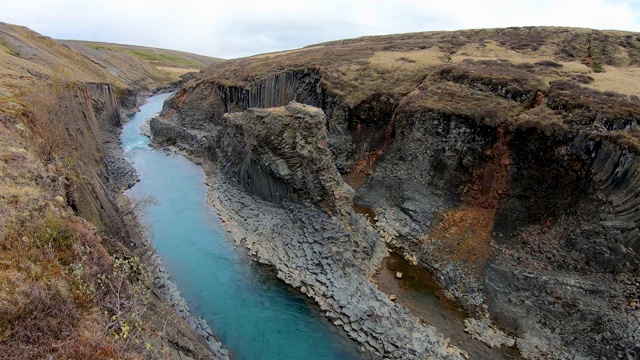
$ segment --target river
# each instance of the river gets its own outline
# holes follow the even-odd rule
[[[252,262],[243,249],[238,247],[227,235],[214,209],[206,200],[205,174],[201,168],[182,156],[151,149],[148,138],[142,135],[139,129],[144,122],[158,113],[169,94],[162,94],[150,98],[123,128],[120,138],[124,152],[139,174],[140,180],[127,194],[135,197],[154,196],[159,202],[147,208],[147,215],[141,220],[151,228],[152,243],[190,306],[193,315],[204,317],[234,359],[278,360],[295,359],[360,359],[364,357],[357,345],[326,320],[317,306],[278,279],[270,269]]]

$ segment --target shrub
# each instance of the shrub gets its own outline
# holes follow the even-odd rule
[[[150,279],[149,272],[145,264],[138,257],[125,259],[121,258],[114,258],[112,272],[100,275],[98,282],[104,294],[103,306],[110,316],[106,329],[111,333],[119,348],[124,350],[134,348],[140,351],[145,350],[147,340],[143,331],[143,316],[150,299]]]
[[[563,66],[562,64],[549,60],[544,60],[542,61],[536,62],[535,65],[548,67],[557,68],[562,68]]]
[[[65,92],[70,85],[65,83],[62,79],[58,82],[46,83],[37,83],[24,94],[23,100],[27,107],[27,119],[29,128],[39,154],[45,162],[51,163],[70,155],[75,148],[66,128],[69,122],[70,112],[64,105],[63,97]]]
[[[68,295],[62,283],[56,281],[42,282],[35,282],[27,281],[20,284],[14,284],[14,293],[5,301],[0,302],[0,346],[3,350],[3,358],[15,359],[30,358],[47,358],[52,354],[59,354],[55,357],[62,357],[71,350],[71,344],[76,337],[72,335],[76,332],[75,325],[79,318],[75,305],[67,300]]]

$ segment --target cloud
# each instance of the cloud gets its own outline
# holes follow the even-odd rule
[[[180,2],[165,0],[113,0],[109,1],[77,0],[20,0],[0,3],[0,21],[24,25],[53,38],[79,39],[134,44],[169,48],[228,58],[300,47],[320,42],[361,36],[434,30],[518,26],[565,26],[640,31],[640,7],[635,0],[543,0],[529,1],[497,0],[486,1],[468,0],[448,1],[436,0],[398,0],[393,2],[376,0],[337,1],[333,0],[283,1],[231,1],[187,0]]]

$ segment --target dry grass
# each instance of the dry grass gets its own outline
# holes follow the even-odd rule
[[[122,88],[142,86],[151,87],[169,83],[176,79],[175,73],[158,68],[160,67],[199,69],[223,60],[219,59],[176,51],[123,45],[67,41],[59,42],[34,32],[24,27],[0,23],[0,75],[3,85],[7,86],[7,80],[14,79],[18,80],[17,85],[23,84],[27,80],[48,78],[56,73],[66,72],[68,80],[86,82],[108,82]]]
[[[79,140],[74,140],[67,127],[79,119],[70,116],[76,89],[74,84],[63,83],[49,84],[43,83],[35,87],[19,101],[20,111],[0,112],[0,201],[0,308],[0,344],[3,359],[75,359],[158,358],[159,335],[143,325],[147,320],[144,308],[150,296],[145,269],[136,260],[113,260],[106,251],[101,237],[93,226],[69,212],[68,202],[72,200],[69,186],[80,178],[70,160],[77,158]]]
[[[390,70],[402,71],[422,68],[421,69],[423,70],[427,68],[443,64],[449,61],[448,55],[435,46],[425,50],[399,51],[380,51],[376,52],[368,59],[373,67],[392,69]]]
[[[196,72],[200,70],[196,68],[186,68],[170,67],[166,67],[158,66],[159,70],[168,72],[174,74],[176,79],[178,79],[180,75],[182,75],[191,72]]]
[[[530,110],[526,111],[508,120],[507,124],[512,131],[516,129],[524,129],[533,128],[538,129],[548,136],[560,135],[570,133],[570,129],[569,125],[565,124],[561,116],[546,106],[538,106]]]
[[[586,87],[603,92],[606,91],[611,91],[622,94],[640,96],[640,67],[633,66],[635,67],[625,67],[621,68],[617,67],[608,67],[605,73],[594,73],[589,75],[594,78],[594,82],[586,85]]]
[[[403,99],[401,105],[402,113],[408,114],[422,111],[457,116],[470,119],[482,124],[498,125],[520,112],[520,107],[518,103],[495,95],[490,92],[485,92],[469,88],[461,84],[441,82],[426,82]]]
[[[3,356],[8,359],[53,358],[140,358],[147,357],[146,343],[156,341],[147,337],[140,326],[143,318],[147,285],[139,279],[146,279],[145,269],[129,265],[138,263],[132,260],[112,260],[105,250],[97,233],[83,221],[71,217],[60,218],[57,211],[47,209],[39,213],[32,211],[23,214],[8,223],[0,246],[0,288],[5,290],[0,297],[0,346],[3,350]],[[93,324],[88,332],[81,324]]]
[[[109,56],[114,55],[114,53],[127,54],[148,62],[159,67],[170,67],[196,69],[202,69],[210,65],[224,61],[223,59],[215,58],[196,54],[173,50],[130,45],[95,42],[67,40],[63,40],[63,44],[71,45],[73,48],[80,49],[77,45],[83,45],[99,51],[102,55]]]
[[[451,63],[458,63],[467,59],[476,60],[498,59],[507,60],[512,63],[517,64],[537,62],[553,58],[552,52],[548,50],[544,51],[516,51],[502,45],[497,41],[488,40],[486,41],[472,42],[461,47],[451,58]]]
[[[24,101],[29,112],[28,121],[30,132],[40,155],[45,162],[51,162],[63,160],[72,160],[76,147],[70,137],[67,129],[71,126],[71,122],[75,120],[67,107],[63,106],[63,98],[67,92],[72,91],[71,84],[61,83],[37,83],[28,90],[24,97]]]
[[[354,107],[376,94],[383,93],[397,99],[408,94],[425,79],[429,83],[442,66],[451,66],[468,72],[468,82],[465,86],[473,88],[472,80],[499,85],[506,82],[521,87],[520,95],[533,96],[538,89],[547,90],[553,81],[571,79],[578,75],[593,76],[594,82],[588,86],[603,91],[614,91],[630,95],[636,88],[636,70],[632,67],[637,58],[640,62],[640,35],[634,33],[547,27],[467,30],[452,32],[430,32],[368,37],[335,41],[283,52],[264,54],[242,59],[231,60],[206,70],[203,78],[228,86],[250,87],[277,73],[307,69],[316,69],[322,77],[321,82],[328,92],[339,98],[349,107]],[[585,65],[587,56],[587,40],[591,45],[591,68]],[[602,65],[605,73],[594,74],[594,62]],[[523,81],[528,84],[517,84]]]
[[[0,38],[0,51],[10,55],[15,56],[16,54],[15,50],[11,48],[3,38]]]

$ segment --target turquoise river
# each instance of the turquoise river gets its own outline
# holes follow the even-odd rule
[[[335,329],[322,315],[317,306],[276,278],[271,269],[251,262],[246,253],[227,236],[215,211],[206,201],[207,188],[203,170],[182,156],[155,150],[149,147],[149,139],[141,134],[139,128],[145,121],[158,113],[169,94],[152,96],[124,127],[121,136],[121,145],[128,159],[137,170],[140,180],[127,194],[131,196],[154,196],[159,202],[147,208],[147,215],[141,220],[151,227],[152,242],[191,308],[192,313],[205,319],[231,354],[231,359],[360,359],[365,356],[358,351],[358,346]]]

